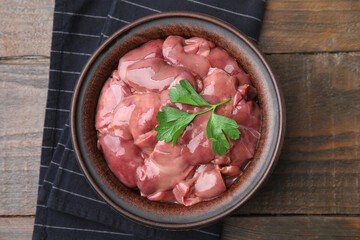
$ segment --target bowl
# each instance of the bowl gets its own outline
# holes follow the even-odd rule
[[[71,130],[73,146],[79,165],[89,183],[105,202],[118,212],[132,220],[151,227],[175,230],[188,229],[203,226],[218,221],[232,212],[247,201],[261,186],[273,170],[279,155],[283,140],[285,128],[285,114],[284,101],[276,77],[263,55],[253,42],[246,37],[243,33],[228,23],[208,15],[191,12],[165,12],[148,16],[135,21],[118,30],[101,45],[90,58],[81,73],[72,98],[71,115]],[[262,113],[261,135],[255,155],[242,175],[222,194],[214,199],[202,202],[189,207],[171,203],[154,202],[142,197],[138,193],[122,184],[109,168],[102,154],[97,147],[97,136],[95,126],[96,109],[100,92],[104,83],[118,64],[119,59],[129,51],[153,39],[163,39],[170,35],[179,35],[186,38],[193,37],[200,37],[211,41],[224,49],[237,60],[242,67],[250,76],[252,82],[258,93],[258,100]]]

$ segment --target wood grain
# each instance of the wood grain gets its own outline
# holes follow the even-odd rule
[[[360,217],[344,217],[322,216],[288,216],[266,217],[246,217],[242,216],[227,218],[224,220],[223,229],[221,237],[222,240],[254,240],[258,239],[277,240],[287,239],[298,240],[324,239],[327,240],[336,239],[353,240],[360,239]],[[33,229],[34,217],[0,217],[0,240],[5,239],[9,240],[16,239],[31,239]]]
[[[40,55],[49,56],[50,52],[51,36],[54,5],[54,0],[0,0],[0,27],[1,31],[0,36],[0,56],[32,55]]]
[[[360,89],[359,57],[360,15],[360,1],[346,0],[268,0],[259,43],[260,47],[268,56],[278,75],[285,95],[287,110],[287,131],[283,149],[279,162],[272,176],[259,193],[244,206],[238,210],[236,214],[360,214],[360,188],[359,183],[360,169],[359,146],[360,128]],[[0,218],[0,239],[31,239],[33,229],[34,217],[11,217],[11,215],[31,215],[35,213],[42,133],[48,78],[48,73],[54,0],[0,0],[0,184],[0,215],[5,216]],[[226,217],[221,239],[360,239],[360,216],[245,216]],[[289,53],[309,53],[307,54],[287,54]],[[325,52],[336,52],[331,54]]]
[[[0,64],[13,65],[25,65],[44,64],[49,64],[49,61],[50,57],[34,55],[19,55],[17,56],[10,56],[0,57]]]
[[[239,209],[237,213],[280,213],[339,214],[343,213],[354,214],[360,214],[360,158],[360,70],[359,66],[360,58],[360,53],[342,53],[340,54],[290,55],[273,55],[268,57],[279,77],[285,98],[287,114],[287,124],[285,140],[280,159],[270,179],[260,192],[243,207]]]
[[[0,111],[0,193],[0,215],[29,215],[34,214],[37,194],[42,135],[42,130],[44,119],[48,80],[48,67],[49,61],[45,64],[21,65],[0,65],[0,100],[1,104]]]
[[[267,53],[313,52],[360,51],[359,39],[360,33],[360,1],[344,0],[304,0],[300,1],[296,0],[268,0],[259,41],[261,49]]]
[[[351,240],[360,239],[360,217],[344,217],[322,216],[276,216],[272,217],[234,217],[226,219],[223,225],[222,239],[243,240],[264,240],[262,239],[271,240],[303,240],[322,239],[326,240],[337,239]]]
[[[5,217],[0,217],[0,240],[14,240],[12,239],[20,240],[20,239],[24,240],[28,240],[32,238],[33,227],[34,221],[34,217],[13,217],[9,218]]]
[[[243,207],[237,213],[283,213],[356,214],[360,214],[360,190],[359,186],[360,166],[359,155],[360,119],[360,76],[359,69],[360,53],[343,53],[339,54],[294,55],[290,54],[267,56],[278,74],[285,97],[287,108],[287,132],[281,157],[272,176],[261,191]],[[2,107],[0,135],[1,147],[1,172],[2,194],[0,214],[34,214],[38,175],[38,169],[45,99],[48,73],[46,64],[37,64],[33,65],[0,65],[1,101],[5,103]],[[26,181],[20,179],[24,176]]]
[[[318,52],[360,51],[360,45],[358,40],[360,35],[360,2],[348,0],[319,0],[315,1],[307,0],[300,1],[292,0],[268,0],[261,32],[259,44],[261,49],[266,53]],[[15,1],[5,0],[0,0],[0,56],[36,55],[49,56],[50,52],[51,36],[54,0],[19,0]]]
[[[360,165],[359,157],[360,101],[359,53],[285,54],[283,53],[309,52],[359,51],[359,18],[360,2],[347,0],[287,1],[269,0],[260,39],[260,46],[266,53],[282,53],[268,56],[278,75],[284,92],[287,108],[287,131],[283,150],[278,164],[272,176],[262,190],[242,208],[237,213],[288,214],[360,214],[360,189],[359,185]],[[0,0],[0,146],[0,206],[0,215],[32,215],[35,211],[40,152],[48,75],[49,55],[51,38],[52,14],[54,1],[40,0],[16,1]]]

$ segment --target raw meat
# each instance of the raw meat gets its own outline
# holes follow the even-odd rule
[[[207,40],[195,37],[188,39],[177,36],[170,36],[166,39],[151,41],[129,52],[120,59],[118,68],[105,83],[100,95],[96,116],[96,128],[98,132],[98,147],[103,153],[110,169],[121,182],[127,186],[139,190],[141,195],[152,201],[175,202],[188,206],[217,197],[243,173],[244,169],[254,155],[260,134],[261,114],[260,108],[256,101],[257,91],[252,85],[249,77],[228,53]],[[189,113],[199,112],[208,108],[170,102],[169,91],[183,79],[187,80],[202,97],[212,105],[231,98],[228,102],[216,108],[216,114],[232,118],[238,123],[241,134],[238,140],[229,140],[230,148],[221,157],[212,151],[212,142],[207,138],[206,128],[211,112],[198,115],[185,129],[181,134],[176,145],[157,140],[155,128],[159,123],[156,117],[163,106],[173,107]]]

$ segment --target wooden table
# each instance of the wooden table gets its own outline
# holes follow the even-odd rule
[[[259,44],[277,73],[285,96],[287,112],[287,125],[285,141],[280,159],[273,174],[262,190],[233,216],[225,219],[222,239],[360,239],[360,53],[360,0],[268,0],[266,13]],[[54,0],[0,0],[0,239],[30,239],[32,234],[36,201],[43,125],[47,92],[49,61]]]

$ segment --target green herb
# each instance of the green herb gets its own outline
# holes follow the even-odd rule
[[[198,94],[187,80],[181,80],[180,83],[175,86],[175,88],[170,89],[168,96],[172,99],[170,100],[174,103],[182,103],[197,106],[213,106],[207,102],[199,95]]]
[[[191,114],[172,107],[167,107],[162,107],[163,112],[158,112],[156,117],[159,121],[159,125],[154,129],[158,132],[156,136],[158,140],[165,140],[165,142],[170,142],[173,138],[173,145],[175,146],[178,138],[187,125],[195,118],[196,114]]]
[[[218,154],[219,155],[223,155],[230,146],[229,141],[228,143],[226,136],[223,134],[225,133],[232,139],[238,139],[240,136],[240,132],[238,129],[238,125],[235,120],[219,115],[218,115],[213,112],[212,113],[207,124],[206,128],[206,132],[207,136],[212,142],[212,150]]]
[[[212,142],[212,150],[219,155],[223,155],[230,146],[225,135],[225,132],[228,137],[234,140],[238,139],[240,135],[240,131],[238,129],[238,124],[234,120],[214,113],[216,107],[228,102],[231,98],[226,99],[226,100],[216,104],[211,104],[207,102],[196,92],[188,81],[185,79],[169,91],[169,97],[171,98],[171,102],[176,103],[182,103],[201,107],[202,106],[209,106],[208,109],[195,113],[190,113],[182,111],[176,108],[166,106],[162,107],[162,112],[158,112],[156,117],[160,124],[154,129],[158,132],[156,136],[158,140],[163,140],[166,142],[173,140],[173,145],[175,146],[178,139],[181,134],[186,127],[196,116],[207,112],[212,111],[206,127],[206,132],[207,136]]]

